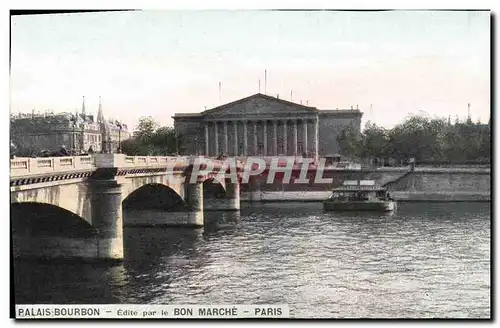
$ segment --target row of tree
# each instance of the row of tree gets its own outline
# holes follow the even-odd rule
[[[121,152],[131,156],[149,156],[174,155],[179,153],[180,145],[180,139],[173,127],[167,126],[161,126],[151,117],[141,117],[133,137],[121,142]]]
[[[386,129],[371,122],[367,123],[364,130],[361,134],[351,126],[347,126],[337,137],[341,154],[351,158],[372,158],[393,159],[397,162],[403,161],[409,158],[414,158],[418,162],[448,162],[453,163],[478,162],[489,162],[491,157],[491,130],[490,123],[486,124],[474,123],[469,119],[462,123],[457,120],[452,124],[449,119],[433,118],[418,116],[410,116],[407,120],[391,129]]]

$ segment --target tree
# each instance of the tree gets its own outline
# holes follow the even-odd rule
[[[379,158],[387,156],[388,145],[389,141],[388,134],[386,130],[369,121],[366,123],[364,131],[363,130],[362,156],[367,158],[374,157]]]
[[[146,117],[141,117],[137,126],[137,138],[142,141],[140,142],[148,143],[153,136],[156,130],[158,129],[159,125],[152,117],[148,116]]]
[[[173,127],[164,126],[162,127],[150,117],[141,117],[138,124],[136,137],[131,139],[126,140],[121,143],[122,152],[128,155],[135,155],[148,156],[155,155],[160,156],[171,155],[177,153],[180,146],[180,139]]]
[[[122,152],[123,153],[127,155],[132,156],[142,155],[141,152],[141,145],[137,139],[133,138],[129,139],[128,139],[121,141],[120,147]]]
[[[459,162],[464,160],[464,145],[465,141],[462,134],[458,127],[460,123],[456,123],[453,125],[449,125],[444,132],[444,137],[443,156],[447,161],[454,162]]]
[[[362,141],[361,143],[360,133],[350,124],[345,127],[337,137],[337,141],[339,146],[339,150],[342,155],[348,157],[359,157],[361,154],[361,149]]]
[[[165,154],[173,154],[178,152],[178,143],[179,141],[176,133],[173,127],[164,126],[157,129],[151,138],[151,145],[155,148],[155,152],[159,152]]]
[[[474,124],[469,120],[467,120],[466,123],[456,125],[457,133],[462,136],[461,145],[462,150],[462,154],[461,158],[468,161],[475,160],[481,157],[481,150],[483,142],[483,132],[488,128],[478,124]]]
[[[481,157],[488,160],[489,161],[491,161],[491,134],[490,125],[488,124],[487,128],[484,129],[481,136],[480,153]]]
[[[446,119],[431,119],[420,116],[410,116],[405,122],[394,127],[389,133],[389,140],[392,156],[398,159],[406,159],[412,157],[420,161],[439,160],[442,158],[442,153],[444,145],[444,134],[447,124]]]

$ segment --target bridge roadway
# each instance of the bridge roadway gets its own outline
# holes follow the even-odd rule
[[[123,260],[123,231],[122,204],[130,195],[135,194],[143,187],[152,185],[167,188],[183,205],[182,210],[184,214],[165,224],[184,226],[204,226],[204,185],[210,190],[224,190],[212,209],[221,210],[240,210],[240,179],[218,179],[217,175],[220,171],[229,172],[228,161],[193,156],[189,157],[129,156],[121,154],[97,154],[93,156],[41,158],[16,158],[11,161],[11,209],[16,218],[12,220],[13,228],[13,250],[15,256],[31,256]],[[77,225],[91,232],[83,237],[76,232],[76,237],[66,237],[63,231],[60,237],[33,236],[32,231],[34,226],[59,224],[65,226],[64,222],[52,221],[48,218],[34,222],[27,217],[44,217],[39,213],[48,207],[52,208],[46,213],[52,213],[56,209],[79,219],[69,230],[74,230]],[[241,161],[236,161],[237,171],[234,177],[241,176],[242,165]],[[193,169],[201,161],[208,164],[201,166],[206,172]],[[219,187],[214,189],[212,183]]]

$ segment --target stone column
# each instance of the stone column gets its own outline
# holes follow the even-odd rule
[[[208,127],[208,123],[205,122],[204,124],[205,134],[205,156],[209,156],[209,138]]]
[[[215,139],[215,152],[214,156],[218,156],[219,155],[219,151],[218,136],[218,122],[214,122]]]
[[[289,155],[288,154],[287,133],[287,121],[286,118],[283,122],[283,133],[284,131],[283,140],[283,151],[285,156]]]
[[[276,156],[278,155],[277,136],[277,121],[275,120],[273,120],[273,138],[274,154],[271,155]]]
[[[298,131],[297,126],[297,120],[293,120],[294,137],[293,142],[294,152],[294,156],[297,156],[298,141],[297,134]]]
[[[243,153],[244,151],[244,156],[247,156],[248,154],[248,137],[247,124],[247,120],[243,121],[244,127],[244,142],[243,149],[244,147]]]
[[[253,155],[258,155],[258,149],[257,140],[258,142],[257,135],[257,121],[253,121],[253,145],[254,150]]]
[[[233,121],[234,133],[234,156],[239,156],[238,149],[239,149],[238,138],[238,131],[237,124],[238,126],[238,121],[234,120],[236,121]]]
[[[263,144],[264,154],[262,155],[266,156],[268,155],[267,148],[267,120],[264,120],[263,123]]]
[[[307,132],[308,125],[308,121],[309,120],[305,119],[303,121],[303,149],[304,147],[303,151],[307,154],[307,157],[309,157],[308,150],[308,130]]]
[[[227,122],[228,121],[224,121],[223,123],[224,139],[225,143],[224,144],[224,154],[227,155],[229,154],[228,136]]]
[[[122,260],[124,256],[123,245],[123,231],[122,208],[122,195],[121,186],[114,180],[92,180],[91,185],[92,189],[91,206],[91,214],[92,226],[97,230],[96,245],[96,258],[106,260]]]
[[[189,178],[186,178],[186,182],[185,186],[186,190],[186,199],[188,207],[188,214],[187,219],[186,226],[194,226],[198,227],[204,225],[203,202],[203,182],[192,183],[194,184],[189,183]]]
[[[314,121],[314,140],[315,154],[315,158],[318,159],[319,153],[319,148],[318,150],[319,145],[318,140],[319,133],[318,124],[319,118],[318,115]]]

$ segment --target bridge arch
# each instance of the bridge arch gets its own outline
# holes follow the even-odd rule
[[[147,183],[124,196],[122,203],[123,209],[134,210],[148,210],[152,209],[159,210],[178,210],[183,208],[187,205],[183,197],[175,190],[170,186],[160,183]]]
[[[74,257],[81,258],[95,258],[97,252],[98,238],[98,231],[91,224],[81,217],[66,209],[52,204],[33,202],[16,202],[11,204],[11,222],[12,250],[14,258],[39,258],[37,259],[60,258],[69,259]]]
[[[97,232],[90,222],[70,211],[61,207],[52,204],[35,202],[11,203],[11,218],[12,234],[18,236],[75,238],[87,238],[95,236]]]
[[[15,190],[11,191],[11,205],[16,204],[25,204],[30,203],[45,204],[48,206],[53,206],[67,211],[81,218],[82,218],[90,224],[92,224],[91,212],[92,210],[92,196],[87,185],[79,183],[74,183],[72,184],[67,184],[53,185],[43,188],[37,188],[24,190],[20,187],[14,187]],[[42,211],[47,208],[40,208]],[[31,207],[35,205],[27,205]],[[30,207],[26,209],[32,209]]]

